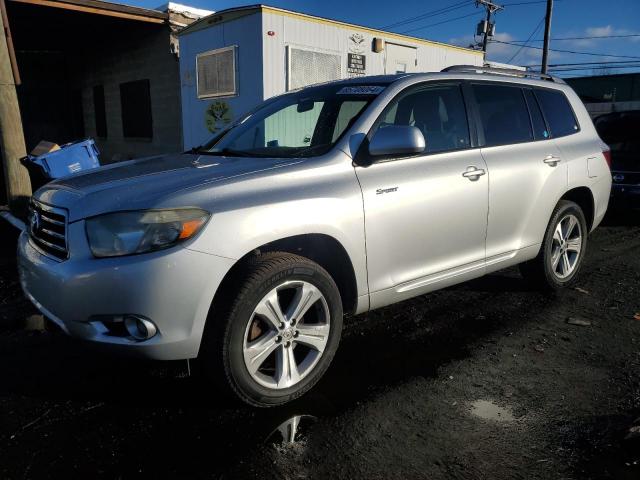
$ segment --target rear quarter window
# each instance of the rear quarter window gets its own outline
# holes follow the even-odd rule
[[[546,119],[553,137],[560,137],[569,135],[579,132],[579,126],[569,102],[564,93],[560,91],[544,89],[536,89],[535,94]]]

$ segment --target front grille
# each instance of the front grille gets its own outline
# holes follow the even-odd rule
[[[36,246],[46,254],[59,260],[64,260],[68,258],[67,235],[67,216],[65,210],[49,206],[35,200],[32,200],[29,207],[28,227],[31,239]]]

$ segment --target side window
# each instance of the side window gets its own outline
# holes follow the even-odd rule
[[[486,146],[493,146],[532,141],[533,137],[529,115],[522,89],[516,86],[484,84],[476,84],[472,86],[478,106],[483,128]]]
[[[539,102],[550,129],[552,137],[560,137],[573,134],[580,130],[578,124],[568,100],[562,91],[543,89],[536,89],[535,94]]]
[[[526,100],[529,110],[535,140],[541,140],[549,138],[549,133],[544,119],[538,103],[534,95],[532,90],[528,89],[524,90]]]
[[[464,102],[459,85],[440,85],[424,87],[411,91],[394,100],[387,108],[384,113],[378,128],[383,128],[389,125],[411,125],[420,129],[426,140],[426,152],[431,153],[468,148],[470,144],[469,130]]]

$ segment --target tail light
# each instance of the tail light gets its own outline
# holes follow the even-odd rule
[[[606,147],[603,146],[603,148],[602,152],[607,164],[608,164],[609,169],[611,169],[612,162],[611,155],[611,151],[609,147],[608,146]]]

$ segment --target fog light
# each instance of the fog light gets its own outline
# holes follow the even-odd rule
[[[124,318],[125,327],[130,336],[139,341],[150,339],[157,333],[157,328],[151,321],[144,318],[129,315]]]

